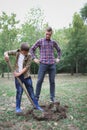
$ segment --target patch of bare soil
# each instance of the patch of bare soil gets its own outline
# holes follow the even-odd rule
[[[25,125],[21,125],[26,122],[27,124],[27,121],[33,119],[37,121],[59,121],[59,120],[67,118],[68,106],[62,106],[61,107],[60,102],[57,102],[53,103],[46,103],[45,105],[41,105],[41,109],[42,107],[44,111],[43,112],[39,110],[34,109],[28,110],[16,116],[21,116],[25,117],[23,122],[17,123],[17,121],[15,125],[15,122],[7,121],[3,123],[4,122],[0,122],[0,130],[11,129],[9,130],[14,130],[20,127],[21,130],[23,128],[21,127],[26,127],[26,123]],[[73,130],[73,127],[71,126],[69,126],[70,130]]]
[[[31,114],[33,118],[39,121],[46,120],[50,120],[59,121],[61,119],[67,118],[67,113],[66,115],[68,107],[69,106],[64,105],[66,106],[62,106],[61,107],[60,102],[57,102],[48,104],[44,105],[40,105],[42,106],[40,107],[44,109],[44,112],[34,109],[32,110],[28,110],[25,115],[27,118],[28,114],[30,116]]]
[[[71,130],[79,130],[79,128],[71,124],[69,126],[68,124],[68,129]]]
[[[5,123],[0,122],[0,130],[4,129],[3,130],[6,128],[12,127],[14,125],[12,123],[8,121],[9,122],[3,122]]]

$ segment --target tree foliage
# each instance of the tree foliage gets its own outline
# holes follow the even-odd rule
[[[65,56],[66,62],[67,60],[70,64],[69,65],[73,74],[74,71],[74,69],[77,74],[80,70],[81,69],[78,69],[83,67],[82,64],[84,60],[84,67],[86,67],[86,61],[85,59],[87,55],[87,48],[86,50],[87,46],[87,38],[86,40],[87,34],[87,28],[84,24],[84,23],[79,14],[75,13],[73,19],[72,26],[69,30],[69,35],[70,33],[68,45],[66,51],[66,58]]]
[[[82,9],[80,11],[82,17],[86,22],[87,24],[87,2]]]
[[[23,23],[20,31],[21,41],[25,41],[29,42],[30,46],[34,44],[36,40],[42,37],[43,33],[42,29],[44,25],[44,21],[43,23],[44,19],[43,12],[41,9],[37,8],[36,9],[32,8],[31,7],[30,13],[29,11],[26,17],[26,20],[24,24]]]
[[[9,50],[14,48],[16,44],[15,43],[17,42],[17,38],[18,30],[16,27],[16,26],[19,22],[20,21],[16,21],[15,18],[16,18],[16,14],[12,13],[11,16],[9,16],[4,12],[2,12],[2,15],[0,17],[0,57],[1,55],[0,61],[0,65],[1,71],[2,73],[5,68],[6,68],[5,65],[6,65],[3,58],[5,57],[3,56],[5,51]]]

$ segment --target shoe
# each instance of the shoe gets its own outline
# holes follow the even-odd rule
[[[22,110],[20,108],[16,108],[16,114],[18,114],[22,113]]]
[[[43,112],[44,111],[40,106],[36,106],[36,109],[42,111]]]
[[[50,100],[50,103],[54,103],[54,101]]]
[[[52,97],[50,100],[50,103],[54,103],[55,101],[54,97],[53,99]]]
[[[41,111],[45,111],[39,106],[38,101],[39,100],[35,99],[33,100],[35,107],[34,105],[34,109],[40,110]]]

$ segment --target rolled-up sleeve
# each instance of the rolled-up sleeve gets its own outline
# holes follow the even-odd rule
[[[57,56],[60,60],[61,54],[61,50],[57,43],[54,41],[54,46],[57,51]]]
[[[4,52],[4,55],[12,55],[16,56],[16,54],[18,50],[12,50]]]
[[[40,40],[38,40],[30,49],[30,51],[32,59],[36,58],[35,52],[36,48],[40,47]]]

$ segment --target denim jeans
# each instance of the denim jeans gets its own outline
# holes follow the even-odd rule
[[[24,80],[24,76],[23,75],[19,76],[19,77],[22,83],[24,83],[27,90],[32,100],[35,98],[34,93],[34,91],[32,85],[32,81],[31,77],[29,77],[25,79]],[[20,84],[16,78],[15,79],[16,93],[16,108],[20,108],[22,95],[23,93],[23,89],[20,85]]]
[[[49,76],[50,88],[50,98],[51,100],[55,98],[55,79],[56,69],[56,65],[54,64],[43,64],[41,62],[39,67],[38,74],[38,80],[36,86],[36,97],[38,100],[40,95],[42,84],[42,83],[44,79],[45,74],[48,72]]]

